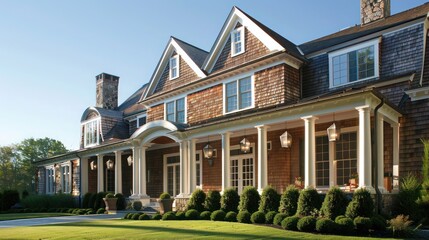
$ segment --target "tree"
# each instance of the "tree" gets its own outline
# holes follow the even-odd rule
[[[5,147],[0,147],[0,192],[14,188],[15,176],[16,172],[14,172],[14,166],[13,164],[15,160],[14,148],[10,146],[3,146]]]

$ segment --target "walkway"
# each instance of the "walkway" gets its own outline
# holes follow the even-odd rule
[[[4,221],[0,221],[0,228],[7,228],[14,227],[29,226],[48,225],[52,224],[67,223],[87,221],[101,220],[110,219],[117,219],[121,218],[126,214],[121,212],[122,213],[110,214],[105,214],[83,215],[67,216],[55,217],[37,218],[27,219],[23,219]]]

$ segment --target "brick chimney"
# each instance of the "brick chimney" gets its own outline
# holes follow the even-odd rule
[[[361,18],[361,23],[362,25],[370,23],[377,20],[385,18],[390,16],[390,0],[360,0]]]
[[[114,109],[118,107],[118,91],[119,77],[105,73],[102,73],[96,76],[96,107],[98,107],[108,109]]]

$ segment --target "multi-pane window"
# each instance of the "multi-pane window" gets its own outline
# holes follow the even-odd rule
[[[196,154],[196,186],[198,187],[202,186],[202,166],[201,161],[200,154]]]
[[[175,196],[179,194],[180,190],[180,158],[179,154],[174,156],[170,156],[166,158],[167,182],[167,191],[171,196]]]
[[[71,188],[70,183],[70,166],[68,165],[65,165],[61,166],[61,178],[62,192],[65,193],[70,193]]]
[[[84,142],[85,147],[95,145],[99,143],[99,120],[97,119],[95,119],[84,124]]]
[[[335,156],[337,163],[337,185],[342,185],[348,183],[351,175],[357,173],[357,132],[351,132],[349,133],[341,133],[341,140],[336,142],[336,147]]]
[[[55,177],[54,168],[52,167],[48,167],[50,168],[46,168],[46,192],[47,194],[51,194],[54,193],[55,189],[54,190]]]
[[[231,32],[231,50],[232,56],[239,54],[244,52],[244,28],[242,27],[240,27]]]
[[[137,128],[138,128],[145,124],[146,122],[146,115],[141,115],[137,117]]]
[[[167,103],[166,104],[166,120],[172,122],[186,123],[185,122],[185,98],[181,98]]]
[[[170,75],[170,79],[173,79],[179,77],[179,55],[176,54],[170,58],[169,64],[170,68],[169,71]]]
[[[316,137],[316,184],[318,187],[322,187],[329,186],[329,141],[327,136],[318,136],[320,137]]]
[[[252,88],[251,83],[252,85],[251,77],[248,77],[227,83],[225,86],[225,104],[226,104],[225,108],[225,112],[230,112],[247,108],[252,105]]]
[[[377,68],[378,60],[378,45],[374,42],[370,42],[372,43],[357,46],[350,49],[350,51],[344,50],[338,51],[340,52],[330,54],[331,73],[331,86],[333,87],[342,85],[378,76],[378,66]]]

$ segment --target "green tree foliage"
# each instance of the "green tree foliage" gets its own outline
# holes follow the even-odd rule
[[[16,180],[17,170],[14,165],[16,162],[16,153],[14,153],[14,148],[9,146],[4,146],[6,147],[0,147],[0,192],[3,192],[5,190],[17,189],[16,183],[15,182]]]

